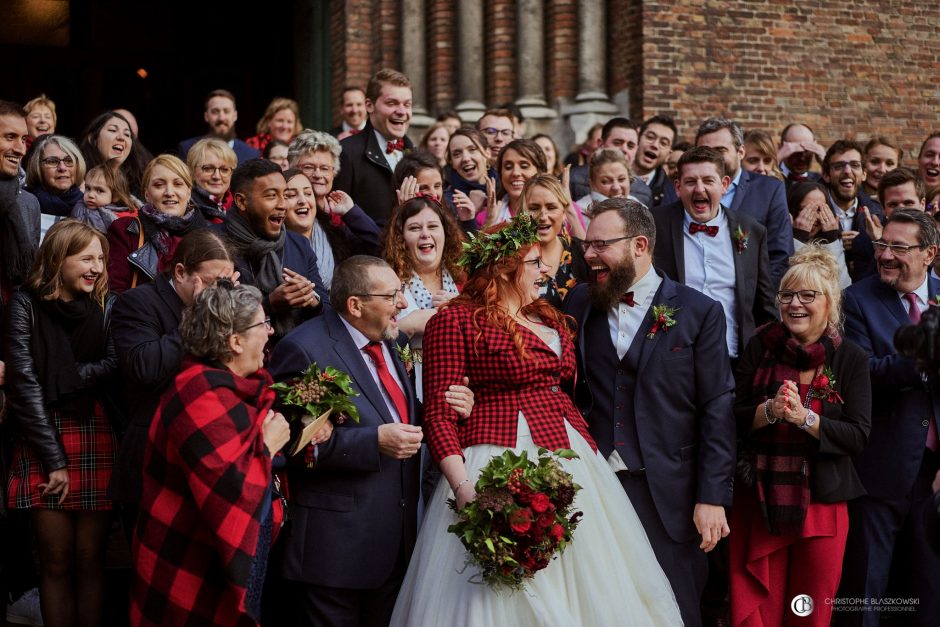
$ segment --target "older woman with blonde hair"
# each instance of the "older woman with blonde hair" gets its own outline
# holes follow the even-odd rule
[[[46,135],[35,141],[26,169],[26,188],[38,198],[43,215],[63,217],[70,215],[72,208],[82,197],[81,185],[85,177],[86,165],[78,146],[69,138],[59,135]],[[47,223],[51,225],[52,219]]]
[[[191,202],[193,180],[189,168],[176,156],[162,153],[151,161],[143,174],[143,185],[146,202],[140,209],[138,215],[119,218],[110,224],[107,235],[110,245],[108,264],[112,291],[119,293],[145,283],[153,281],[157,274],[165,271],[180,239],[189,232],[208,225],[202,214]]]
[[[232,174],[237,165],[237,157],[233,149],[223,140],[212,137],[206,137],[196,142],[188,152],[186,161],[193,178],[192,202],[202,213],[208,222],[218,224],[222,222],[233,201],[233,197],[229,188]]]
[[[26,118],[28,133],[31,142],[40,136],[55,133],[57,121],[56,108],[54,101],[44,94],[41,94],[37,97],[32,99],[25,104],[23,108],[27,114]]]
[[[792,257],[777,294],[781,321],[761,326],[742,353],[736,374],[735,413],[743,446],[735,488],[730,541],[731,617],[733,625],[783,624],[789,614],[790,600],[802,593],[816,599],[834,599],[839,585],[849,524],[847,501],[865,493],[852,459],[865,449],[871,425],[871,389],[866,351],[841,336],[842,313],[839,268],[830,253],[817,245],[808,245]],[[817,603],[812,624],[828,625],[833,605]]]
[[[299,106],[295,100],[282,97],[275,97],[270,103],[266,109],[264,114],[257,124],[256,128],[257,134],[246,139],[245,143],[259,151],[263,152],[267,145],[272,139],[282,141],[288,144],[304,129],[300,119]]]

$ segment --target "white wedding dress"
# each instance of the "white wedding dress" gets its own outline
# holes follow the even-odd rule
[[[618,627],[655,625],[673,627],[683,624],[670,584],[657,561],[640,522],[615,473],[570,424],[567,431],[571,446],[581,458],[561,462],[582,489],[577,493],[573,509],[584,514],[566,551],[530,579],[522,591],[496,590],[480,582],[479,568],[466,564],[467,554],[458,537],[446,530],[457,518],[445,503],[452,495],[448,482],[442,478],[428,504],[415,549],[394,610],[391,625],[405,627]],[[464,450],[468,478],[475,483],[483,466],[506,449],[492,445],[474,445]],[[515,451],[527,450],[534,460],[538,452],[524,417],[520,412]],[[561,346],[556,336],[550,347],[560,354]]]

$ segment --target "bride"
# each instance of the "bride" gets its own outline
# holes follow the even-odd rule
[[[576,372],[572,333],[561,314],[538,297],[548,268],[541,260],[535,223],[524,212],[509,222],[486,230],[466,246],[462,263],[470,274],[461,294],[428,322],[424,338],[425,428],[431,450],[444,475],[428,505],[427,514],[393,614],[392,625],[412,626],[465,625],[570,626],[682,625],[679,611],[671,588],[654,555],[638,517],[606,461],[598,454],[585,422],[568,395]],[[453,495],[460,507],[476,498],[474,486],[481,469],[504,449],[528,450],[532,459],[538,448],[573,448],[580,457],[562,463],[581,487],[573,507],[585,513],[567,550],[526,583],[524,591],[511,593],[479,584],[475,567],[466,565],[466,551],[458,538],[446,529],[458,519],[445,503]],[[449,385],[467,377],[477,400],[470,418],[459,418],[446,404],[445,393]]]

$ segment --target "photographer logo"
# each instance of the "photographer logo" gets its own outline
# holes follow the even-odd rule
[[[802,594],[794,597],[791,602],[790,606],[793,613],[800,617],[805,617],[813,613],[814,606],[812,598],[808,595]]]

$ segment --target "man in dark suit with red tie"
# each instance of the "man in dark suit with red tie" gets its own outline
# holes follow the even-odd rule
[[[412,90],[410,81],[403,73],[389,69],[382,69],[372,76],[366,89],[366,107],[369,115],[367,123],[363,130],[341,141],[340,167],[334,182],[335,188],[346,192],[381,228],[398,202],[392,181],[395,168],[406,152],[412,151],[414,147],[407,135],[412,115]]]
[[[336,426],[331,439],[315,448],[315,468],[295,467],[290,472],[291,522],[283,542],[278,574],[301,585],[299,625],[387,626],[417,536],[417,514],[422,434],[420,412],[413,385],[395,347],[407,345],[407,337],[397,329],[396,316],[406,306],[401,281],[385,260],[361,255],[346,259],[334,272],[331,294],[335,308],[295,329],[281,340],[272,354],[270,371],[277,381],[297,376],[314,361],[320,369],[332,366],[350,375],[357,396],[352,399],[361,415],[358,423],[348,420]],[[473,396],[468,394],[452,404],[459,414],[468,415]]]
[[[940,555],[933,551],[924,526],[924,515],[932,500],[931,485],[940,466],[937,432],[940,409],[940,388],[935,377],[923,375],[914,360],[897,354],[892,338],[899,327],[919,322],[922,313],[937,302],[940,281],[928,276],[940,239],[933,217],[915,209],[898,209],[891,214],[875,247],[878,273],[848,287],[844,296],[845,335],[868,352],[872,389],[872,426],[866,450],[854,461],[867,495],[849,502],[850,524],[839,596],[855,599],[868,599],[863,608],[844,615],[845,623],[877,626],[881,617],[914,618],[914,625],[940,625]],[[891,571],[910,579],[903,589],[892,592],[898,596],[919,599],[915,614],[908,614],[881,600],[886,596]]]
[[[672,280],[652,264],[659,243],[651,212],[633,199],[613,198],[596,204],[585,242],[585,260],[591,269],[591,283],[577,285],[566,298],[564,311],[578,322],[577,352],[579,371],[575,400],[585,416],[598,449],[618,475],[642,523],[659,562],[672,585],[685,625],[701,625],[700,602],[708,571],[706,554],[730,531],[724,508],[730,506],[735,453],[735,426],[731,411],[734,386],[727,351],[724,314],[719,303]]]

